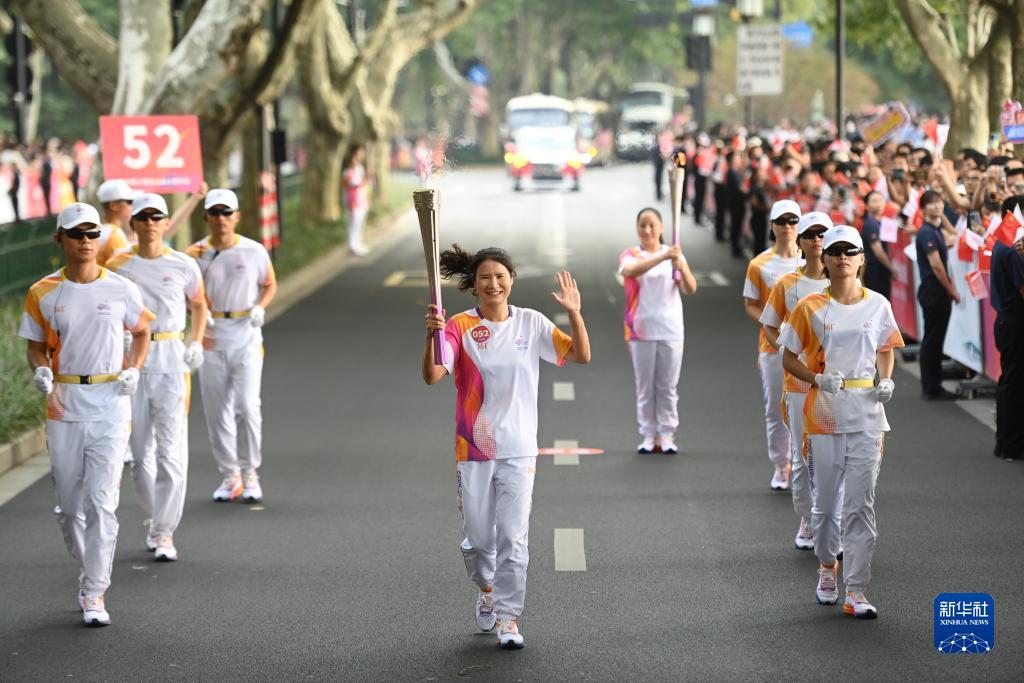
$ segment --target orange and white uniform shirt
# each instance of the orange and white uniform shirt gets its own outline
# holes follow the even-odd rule
[[[128,278],[140,288],[146,305],[157,316],[151,324],[151,333],[184,333],[186,327],[187,301],[202,301],[206,295],[201,273],[195,259],[167,247],[159,258],[149,259],[139,256],[137,247],[114,255],[108,265],[110,270]],[[176,337],[151,344],[147,358],[141,372],[154,374],[175,373],[188,373],[189,369],[184,361],[185,345],[183,339]]]
[[[876,373],[876,354],[905,346],[889,303],[882,295],[863,288],[863,299],[856,304],[845,305],[834,300],[826,289],[823,293],[810,295],[799,302],[780,336],[780,344],[802,358],[806,366],[817,374],[837,370],[848,380],[873,380]],[[807,434],[839,434],[868,431],[889,431],[883,405],[875,399],[873,387],[843,388],[833,396],[812,387],[804,404],[805,430]]]
[[[97,256],[97,263],[104,267],[116,252],[129,249],[131,245],[125,233],[121,227],[115,224],[105,223],[100,226],[100,235]]]
[[[213,248],[208,238],[195,243],[184,252],[195,259],[202,274],[211,313],[215,324],[207,327],[203,344],[206,349],[228,351],[248,346],[261,344],[263,340],[261,328],[252,326],[247,314],[259,300],[260,288],[272,284],[276,276],[269,254],[262,244],[237,234],[233,246],[220,251]]]
[[[534,310],[509,306],[509,317],[503,322],[486,321],[476,308],[456,315],[447,322],[445,339],[451,351],[451,362],[444,367],[453,376],[457,391],[455,455],[457,461],[484,461],[537,456],[539,360],[543,360],[559,366],[563,365],[572,345],[571,338],[540,313]]]
[[[785,274],[795,272],[803,260],[798,257],[790,258],[784,258],[778,255],[773,248],[767,250],[756,256],[749,263],[744,284],[743,293],[744,298],[758,301],[758,307],[763,310],[767,304],[772,288],[777,280]],[[759,333],[759,352],[773,354],[778,352],[768,341],[762,329]]]
[[[624,276],[625,302],[624,327],[626,341],[680,341],[684,339],[683,308],[678,287],[674,280],[673,268],[670,260],[664,260],[637,278]],[[630,264],[651,259],[667,251],[670,247],[663,244],[657,252],[649,253],[638,247],[630,247],[621,253],[619,259],[619,274]]]
[[[138,287],[126,278],[101,268],[99,278],[89,283],[76,283],[66,278],[63,269],[34,283],[26,297],[19,335],[28,340],[47,343],[54,375],[118,375],[124,368],[123,330],[137,331],[156,316],[144,306]],[[47,419],[69,422],[116,421],[131,419],[130,397],[120,395],[118,383],[78,384],[55,382],[53,391],[47,398]]]
[[[801,298],[812,294],[818,294],[824,291],[829,283],[828,279],[817,280],[806,277],[801,269],[781,276],[773,287],[760,319],[762,324],[782,331]],[[807,393],[811,385],[785,372],[783,389],[787,392],[798,393]]]

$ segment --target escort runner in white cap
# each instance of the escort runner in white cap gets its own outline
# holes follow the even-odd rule
[[[570,320],[571,338],[538,311],[510,306],[509,298],[516,272],[509,255],[501,249],[491,248],[472,254],[455,245],[440,254],[440,273],[446,278],[457,278],[460,291],[473,290],[479,306],[454,316],[446,324],[443,313],[430,304],[425,317],[426,341],[422,359],[422,377],[429,386],[441,382],[447,374],[453,375],[457,391],[455,447],[458,505],[465,537],[460,545],[469,577],[478,589],[474,610],[476,624],[484,632],[496,628],[500,648],[521,649],[525,643],[517,622],[524,609],[529,558],[528,534],[537,456],[537,399],[540,360],[561,366],[566,360],[587,364],[591,357],[589,339],[580,310],[581,301],[576,282],[566,270],[556,274],[559,290],[551,297],[566,310]],[[433,332],[443,330],[450,363],[435,365]]]
[[[130,396],[135,392],[150,343],[150,321],[155,317],[143,304],[139,289],[130,281],[102,267],[96,262],[100,233],[100,215],[91,205],[73,202],[59,214],[55,239],[63,249],[67,266],[32,285],[26,298],[19,336],[28,340],[28,359],[36,388],[46,396],[46,424],[47,442],[59,512],[58,517],[68,551],[80,564],[78,600],[86,626],[105,626],[111,622],[103,598],[109,585],[118,528],[116,513],[124,457],[131,424]],[[121,331],[130,329],[133,339],[126,360]]]
[[[766,337],[760,320],[775,282],[784,274],[793,272],[802,264],[796,240],[797,228],[801,214],[799,205],[791,200],[781,200],[774,203],[769,216],[776,244],[752,259],[748,266],[743,292],[745,310],[749,318],[757,323],[759,331],[758,354],[758,365],[761,377],[769,458],[775,468],[770,486],[773,490],[788,490],[790,469],[790,444],[789,433],[782,417],[783,370],[779,354]]]
[[[828,284],[821,258],[823,251],[823,238],[826,231],[834,226],[828,215],[820,212],[810,212],[802,216],[798,224],[798,245],[806,263],[794,272],[783,275],[774,285],[760,320],[769,343],[775,348],[779,348],[778,337],[799,301],[807,295],[824,291]],[[814,547],[811,523],[812,495],[804,454],[803,406],[809,385],[786,372],[784,376],[782,405],[790,437],[791,490],[794,508],[800,520],[794,543],[798,549],[809,550]]]
[[[203,341],[205,359],[199,370],[203,405],[212,450],[223,479],[213,494],[214,501],[226,502],[241,497],[244,502],[254,503],[262,500],[263,494],[257,471],[262,461],[262,421],[260,393],[263,358],[262,328],[266,311],[277,290],[274,268],[266,250],[260,243],[235,233],[240,216],[236,194],[228,189],[212,189],[205,196],[205,219],[210,231],[210,236],[190,246],[186,253],[196,259],[203,275],[211,316]]]
[[[97,197],[101,204],[103,215],[99,248],[97,259],[100,265],[105,265],[114,253],[129,248],[131,244],[130,231],[131,203],[140,193],[132,188],[123,180],[114,179],[103,182],[97,190]]]
[[[642,441],[638,447],[639,453],[650,453],[659,448],[662,452],[672,454],[677,452],[675,433],[679,425],[677,388],[680,376],[684,342],[683,309],[680,294],[696,293],[697,282],[679,246],[664,245],[661,240],[664,230],[660,213],[655,208],[645,208],[637,215],[636,230],[641,245],[628,248],[619,256],[619,273],[624,277],[625,297],[624,330],[634,370],[636,393],[636,412]],[[673,277],[676,270],[683,274],[678,283]]]
[[[862,236],[851,226],[839,225],[825,233],[822,258],[831,284],[824,292],[801,299],[780,336],[785,370],[810,385],[804,412],[808,463],[814,489],[812,516],[815,552],[820,562],[815,598],[821,604],[835,604],[838,599],[838,582],[840,537],[844,548],[845,613],[860,618],[875,618],[878,612],[865,595],[871,578],[871,563],[877,536],[874,507],[875,489],[888,424],[883,406],[893,396],[894,349],[904,345],[888,301],[881,295],[863,287],[859,280],[864,261]],[[880,379],[875,386],[876,371]]]
[[[135,282],[141,291],[145,306],[157,315],[151,324],[151,348],[142,370],[139,387],[132,399],[133,426],[130,441],[134,457],[131,469],[137,497],[148,521],[146,548],[155,552],[156,561],[175,561],[178,557],[173,537],[182,517],[186,489],[188,456],[187,417],[191,392],[191,372],[204,363],[202,340],[208,312],[202,276],[194,258],[165,246],[162,241],[168,222],[168,206],[159,194],[142,194],[132,202],[132,227],[140,242],[137,246],[114,255],[107,267]],[[191,342],[185,344],[186,312],[190,312],[192,321]]]

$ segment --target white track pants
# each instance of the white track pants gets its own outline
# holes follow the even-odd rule
[[[46,420],[47,444],[59,511],[57,516],[68,551],[81,565],[81,588],[90,596],[103,595],[109,586],[118,530],[117,510],[124,457],[129,437],[130,423],[125,421],[71,422]]]
[[[815,552],[822,565],[830,565],[835,562],[841,539],[844,551],[843,572],[847,591],[866,591],[871,577],[870,567],[877,537],[874,504],[875,486],[882,456],[883,433],[878,431],[828,435],[809,435],[808,456],[814,494],[812,521],[815,539]]]
[[[494,612],[500,618],[519,618],[524,608],[529,551],[528,546],[529,522],[537,458],[535,456],[485,461],[462,461],[457,465],[457,485],[458,507],[465,536],[461,548],[469,577],[477,587],[493,585]]]
[[[784,467],[790,462],[790,435],[782,417],[783,371],[781,353],[769,353],[761,352],[757,358],[762,381],[769,460],[777,467]]]
[[[219,471],[225,476],[231,476],[243,470],[258,469],[261,464],[262,419],[260,397],[263,354],[262,345],[253,345],[228,351],[216,350],[206,351],[204,363],[199,369],[203,405],[211,446]]]
[[[363,238],[364,228],[368,213],[368,209],[354,209],[346,208],[347,228],[346,226],[348,246],[357,249],[363,247]]]
[[[679,380],[683,355],[683,341],[629,341],[628,346],[634,371],[636,389],[637,419],[641,436],[652,437],[657,434],[674,435],[678,426],[678,398],[677,387]]]
[[[803,412],[806,393],[785,392],[783,398],[783,407],[785,411],[790,432],[790,445],[792,470],[790,482],[794,510],[799,517],[810,520],[812,512],[812,491],[809,473],[804,457],[803,449],[804,441],[804,417]]]
[[[173,535],[181,520],[186,490],[188,458],[187,413],[191,387],[191,375],[184,373],[166,373],[162,374],[141,374],[137,392],[132,397],[132,431],[130,442],[134,457],[131,471],[137,499],[146,517],[152,520],[151,532],[155,535]]]

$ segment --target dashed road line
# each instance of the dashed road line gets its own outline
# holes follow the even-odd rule
[[[579,453],[573,453],[571,454],[557,454],[551,457],[554,465],[579,465]],[[579,447],[579,442],[576,440],[554,440],[553,444],[554,448],[563,448],[574,449]]]
[[[554,534],[555,571],[587,571],[584,542],[584,529],[561,529],[555,528]]]
[[[557,401],[571,401],[575,400],[574,382],[553,382],[553,398]]]

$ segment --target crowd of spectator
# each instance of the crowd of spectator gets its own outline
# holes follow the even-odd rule
[[[884,142],[872,146],[856,133],[842,137],[816,130],[797,131],[784,124],[768,130],[748,131],[739,126],[721,126],[675,136],[675,152],[685,151],[691,184],[682,211],[692,208],[697,223],[712,221],[715,238],[729,245],[734,258],[747,258],[768,248],[770,232],[768,213],[773,203],[781,199],[795,199],[803,212],[820,211],[829,214],[835,224],[851,225],[861,231],[867,253],[863,284],[889,298],[899,274],[896,261],[904,250],[918,274],[916,296],[925,324],[919,334],[923,400],[953,400],[959,396],[943,388],[943,344],[953,306],[978,293],[969,291],[969,283],[950,274],[950,255],[978,264],[990,276],[992,295],[985,304],[996,310],[995,335],[1002,368],[997,395],[997,455],[1006,458],[1024,458],[1024,380],[1020,367],[1024,354],[1024,251],[1021,239],[1022,208],[1024,204],[1024,161],[1014,155],[1013,145],[994,140],[988,149],[943,149],[942,130],[933,120],[909,126]],[[661,182],[659,165],[666,156],[664,137],[654,150],[657,184]]]
[[[57,214],[64,207],[76,201],[87,183],[96,145],[79,140],[73,141],[51,138],[26,144],[18,142],[13,136],[0,135],[0,224]]]

